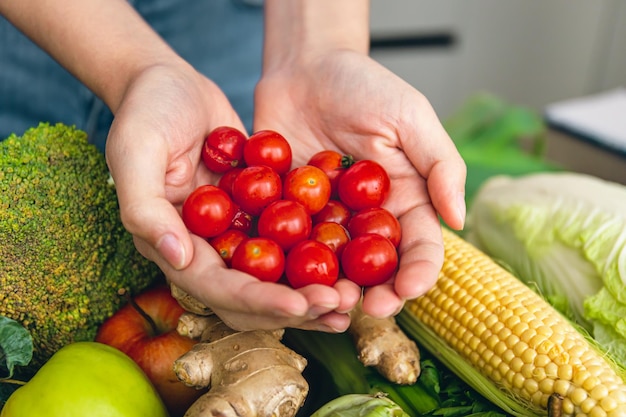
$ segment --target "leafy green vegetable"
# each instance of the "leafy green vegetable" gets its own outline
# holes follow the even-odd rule
[[[14,320],[0,315],[0,410],[8,398],[19,386],[11,380],[16,366],[25,366],[29,364],[33,355],[33,344],[31,335],[23,326]]]
[[[310,416],[313,417],[410,417],[404,410],[391,400],[382,394],[381,395],[359,394],[346,394],[330,401]]]
[[[16,321],[0,315],[0,372],[0,376],[4,376],[4,378],[12,378],[15,366],[26,366],[31,361],[33,353],[33,344],[31,335],[23,326]]]
[[[562,172],[531,174],[515,178],[506,176],[490,179],[477,194],[468,216],[467,239],[494,258],[502,260],[522,280],[535,288],[558,309],[589,331],[597,343],[609,352],[622,366],[626,367],[626,186],[583,174]]]
[[[598,293],[586,299],[584,305],[587,316],[593,323],[593,335],[595,340],[607,350],[611,353],[612,357],[618,359],[621,365],[626,368],[626,304],[617,300],[607,288],[602,288]],[[626,285],[622,292],[626,290]]]

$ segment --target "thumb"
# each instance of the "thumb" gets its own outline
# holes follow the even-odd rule
[[[165,181],[167,166],[167,152],[159,150],[153,143],[149,151],[135,151],[127,149],[123,152],[118,151],[114,145],[107,144],[107,159],[116,187],[120,208],[121,219],[126,229],[133,235],[138,250],[146,257],[156,262],[163,258],[173,269],[182,269],[188,265],[193,255],[193,247],[189,233],[177,209],[166,197]],[[192,178],[191,166],[187,175]]]
[[[140,210],[148,215],[141,215],[137,218],[128,218],[125,224],[128,230],[134,235],[137,248],[144,256],[159,264],[163,260],[168,263],[171,268],[178,270],[183,269],[188,266],[193,255],[193,247],[189,239],[189,235],[178,213],[168,201],[163,199],[153,199],[151,203],[146,204],[150,211]]]

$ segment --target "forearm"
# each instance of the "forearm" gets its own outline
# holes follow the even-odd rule
[[[125,0],[7,0],[0,2],[0,13],[48,53],[96,94],[115,112],[131,80],[144,68],[174,59],[176,55],[142,19]]]
[[[264,69],[266,70],[293,60],[306,59],[329,50],[347,49],[367,54],[369,47],[369,0],[265,0],[265,24]]]

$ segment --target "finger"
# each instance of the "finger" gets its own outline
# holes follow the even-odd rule
[[[449,136],[426,97],[420,96],[421,105],[412,109],[413,114],[403,120],[404,122],[400,129],[401,141],[405,142],[417,140],[418,146],[413,142],[403,147],[404,152],[422,177],[426,179],[429,194],[434,207],[442,218],[451,228],[459,230],[463,228],[466,214],[465,197],[466,166],[454,143]]]
[[[350,323],[350,316],[346,313],[331,312],[311,322],[301,324],[296,327],[305,330],[314,330],[332,333],[342,333],[348,330]]]
[[[235,330],[243,331],[250,330],[271,330],[289,328],[293,328],[305,330],[321,331],[331,333],[341,333],[346,331],[350,324],[350,318],[348,314],[343,314],[335,312],[331,312],[316,319],[312,320],[301,318],[279,318],[272,316],[263,316],[256,314],[249,314],[225,310],[216,310],[215,313],[223,320],[226,325]]]
[[[340,302],[339,306],[335,310],[336,312],[341,313],[347,313],[351,311],[357,305],[360,300],[362,296],[362,288],[354,282],[344,278],[341,278],[335,283],[334,288],[340,295]]]
[[[341,301],[339,293],[333,288],[325,285],[317,284],[313,284],[302,287],[297,290],[302,296],[306,298],[310,307],[306,314],[309,319],[316,319],[322,315],[330,313],[339,307]]]
[[[430,203],[414,208],[401,216],[399,220],[403,231],[403,236],[399,248],[399,267],[395,277],[394,290],[401,299],[413,299],[427,292],[435,283],[443,262],[443,240],[440,223],[434,210]]]
[[[431,169],[427,182],[430,197],[435,208],[445,223],[451,228],[457,230],[462,230],[464,226],[466,214],[465,192],[466,168],[465,164],[460,158],[452,158],[437,162]]]
[[[404,301],[396,292],[392,283],[387,283],[368,288],[364,291],[362,307],[364,313],[375,318],[383,318],[390,317],[398,313],[402,307]]]

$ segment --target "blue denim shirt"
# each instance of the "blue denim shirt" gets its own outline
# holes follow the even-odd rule
[[[154,29],[184,58],[198,70],[217,83],[226,94],[248,129],[251,130],[253,109],[253,89],[260,75],[261,65],[263,21],[262,1],[249,0],[130,0],[135,8]],[[113,116],[103,103],[83,85],[14,27],[4,18],[0,17],[0,140],[5,138],[11,133],[22,134],[25,130],[42,122],[61,122],[76,126],[89,134],[90,140],[102,150]]]

